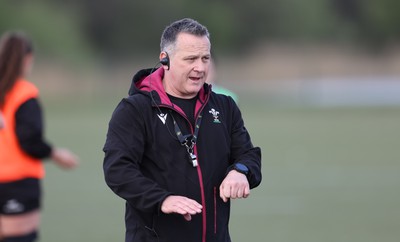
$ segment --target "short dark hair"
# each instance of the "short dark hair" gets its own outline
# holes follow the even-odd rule
[[[210,39],[210,35],[207,28],[195,20],[188,18],[183,18],[185,19],[178,20],[172,23],[165,28],[163,32],[161,37],[160,48],[161,51],[166,51],[175,44],[177,37],[178,33],[188,33],[197,36],[205,36],[209,39]]]

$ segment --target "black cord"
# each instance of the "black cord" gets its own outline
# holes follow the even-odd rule
[[[149,92],[152,102],[154,105],[158,110],[159,114],[163,116],[166,115],[161,110],[159,106],[156,102],[153,96],[152,82],[152,78],[151,74],[155,71],[155,69],[160,63],[159,61],[151,70],[149,76],[150,80],[149,81],[150,90]],[[178,141],[180,140],[176,137],[176,136],[172,134],[171,130],[169,128],[167,123],[165,123],[166,128],[167,126],[168,133],[169,133],[171,137]],[[169,112],[172,118],[173,118],[171,109]]]

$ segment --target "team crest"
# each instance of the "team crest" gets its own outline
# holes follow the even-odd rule
[[[216,123],[221,123],[220,119],[219,121],[219,117],[218,114],[219,116],[219,111],[217,111],[213,108],[209,111],[210,115],[211,113],[214,119],[213,122]]]

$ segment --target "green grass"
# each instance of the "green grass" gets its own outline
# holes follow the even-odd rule
[[[233,241],[258,242],[262,241],[283,242],[397,242],[400,237],[400,141],[400,108],[339,108],[283,107],[269,105],[260,97],[247,98],[246,94],[240,94],[240,105],[254,144],[262,148],[263,158],[263,183],[245,200],[233,201],[230,229]],[[51,164],[46,164],[47,176],[44,181],[45,195],[41,233],[43,242],[95,241],[99,242],[124,241],[124,201],[113,194],[105,185],[102,172],[103,146],[108,121],[120,95],[110,92],[107,96],[69,100],[65,102],[44,99],[46,111],[47,137],[57,145],[72,148],[81,158],[81,166],[73,172],[62,171]]]

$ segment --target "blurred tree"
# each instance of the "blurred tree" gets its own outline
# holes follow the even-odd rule
[[[347,20],[352,21],[360,21],[361,17],[361,9],[362,5],[360,1],[361,0],[331,0],[334,8],[341,17]]]
[[[385,46],[386,44],[400,41],[400,15],[398,12],[400,8],[400,1],[396,0],[383,0],[377,1],[369,0],[365,0],[367,4],[366,5],[367,27],[364,34],[372,44],[376,47],[381,48]]]
[[[396,0],[382,0],[378,1],[368,0],[331,0],[337,17],[339,17],[338,21],[343,24],[340,25],[341,29],[351,29],[353,33],[343,32],[350,38],[349,41],[366,44],[370,48],[374,49],[374,50],[382,48],[386,45],[397,40],[399,42],[400,32],[400,28],[398,24],[400,21],[400,16],[397,12],[400,7],[400,2]],[[335,32],[340,33],[339,29]]]
[[[33,40],[36,48],[41,50],[37,53],[43,57],[53,58],[55,55],[71,62],[83,61],[83,62],[92,56],[92,50],[85,37],[79,27],[80,20],[79,17],[71,17],[73,13],[70,13],[64,9],[46,3],[42,1],[33,2],[33,1],[21,1],[2,1],[0,9],[0,33],[11,30],[18,30],[26,32]]]
[[[164,27],[174,20],[185,17],[190,17],[198,20],[209,28],[212,37],[213,49],[217,49],[219,54],[233,53],[239,54],[256,44],[267,41],[287,41],[291,42],[304,41],[316,43],[323,41],[342,41],[359,45],[363,43],[369,46],[384,46],[389,43],[400,41],[400,33],[399,29],[400,15],[396,12],[400,7],[400,1],[393,0],[256,0],[245,2],[237,0],[205,0],[201,1],[189,0],[148,1],[102,0],[43,0],[39,1],[17,0],[3,0],[0,9],[0,30],[12,28],[21,28],[31,31],[44,47],[46,52],[54,52],[69,56],[80,56],[92,49],[104,59],[113,58],[132,58],[132,56],[157,56],[159,51],[159,38]]]
[[[148,54],[148,52],[158,55],[159,49],[159,42],[163,29],[171,22],[179,18],[188,17],[195,18],[209,27],[215,40],[220,39],[221,44],[218,43],[219,46],[230,46],[233,41],[228,40],[232,32],[231,18],[232,14],[230,9],[218,2],[189,2],[176,0],[153,3],[150,1],[142,2],[124,1],[86,0],[81,3],[85,13],[84,28],[90,39],[99,49],[101,49],[111,56],[127,56]],[[204,4],[209,5],[205,14]]]

